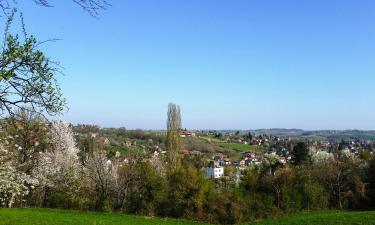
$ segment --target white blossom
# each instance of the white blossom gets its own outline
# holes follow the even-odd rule
[[[13,160],[15,158],[11,156],[8,151],[3,148],[3,146],[0,146],[0,206],[7,207],[11,208],[17,200],[22,200],[29,192],[34,186],[38,184],[37,180],[22,172],[17,170],[17,169]]]
[[[334,159],[334,155],[333,154],[326,151],[319,151],[314,154],[312,154],[311,159],[314,164],[322,162],[332,160]]]
[[[341,155],[347,157],[351,157],[352,156],[351,152],[348,148],[344,148],[346,149],[341,150]]]
[[[77,154],[79,150],[76,146],[72,129],[69,125],[61,121],[53,121],[51,126],[50,133],[50,137],[51,149],[44,153],[41,153],[39,159],[39,164],[34,172],[40,181],[42,185],[52,187],[56,185],[64,186],[68,187],[71,181],[77,178],[80,170],[80,166]]]

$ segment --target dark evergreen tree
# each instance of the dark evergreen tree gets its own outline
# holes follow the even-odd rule
[[[307,145],[303,142],[298,142],[294,147],[291,152],[292,158],[292,164],[297,166],[298,165],[302,164],[303,162],[307,160],[308,156],[308,150],[309,152]]]

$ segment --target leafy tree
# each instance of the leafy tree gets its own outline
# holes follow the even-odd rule
[[[125,162],[118,162],[117,171],[113,188],[112,189],[113,206],[116,211],[120,210],[138,214],[139,207],[131,207],[136,202],[132,202],[132,195],[136,195],[140,193],[138,192],[146,182],[149,182],[148,179],[151,180],[148,176],[157,176],[156,181],[163,179],[158,176],[155,165],[154,167],[148,162],[143,162],[143,155],[138,151],[132,151],[128,153],[127,152],[126,156],[128,160]],[[152,185],[151,183],[146,185]]]
[[[313,167],[302,167],[304,168],[299,168],[295,170],[295,189],[300,191],[303,195],[303,199],[302,206],[303,208],[308,210],[315,209],[324,209],[328,207],[329,199],[329,194],[325,188],[324,183],[321,178],[320,171]]]
[[[245,139],[246,139],[250,142],[252,140],[253,136],[251,132],[248,132],[248,133],[244,135]]]
[[[238,192],[225,190],[210,189],[209,193],[207,195],[207,207],[206,205],[207,211],[208,221],[212,223],[223,224],[239,224],[247,219],[250,212],[244,203],[243,199]]]
[[[285,207],[286,203],[284,202],[286,193],[284,193],[286,189],[286,188],[291,182],[292,171],[288,168],[283,168],[285,169],[280,169],[276,171],[274,175],[269,175],[266,177],[266,181],[272,188],[273,189],[276,201],[276,204],[279,209],[283,206]]]
[[[370,200],[370,205],[371,207],[375,207],[375,171],[375,158],[374,155],[370,161],[369,160],[369,165],[367,173],[367,177],[366,181],[367,181],[369,186],[368,189],[368,193]]]
[[[125,211],[126,209],[126,201],[129,196],[131,193],[132,188],[136,186],[140,183],[140,179],[138,171],[138,163],[137,159],[133,159],[128,162],[129,163],[122,164],[118,167],[117,174],[114,185],[113,190],[112,196],[113,200],[113,206],[116,211],[119,210]]]
[[[359,157],[362,159],[366,161],[369,161],[371,159],[371,155],[369,151],[364,149],[359,152]]]
[[[305,161],[307,160],[309,152],[307,145],[303,142],[298,142],[294,147],[291,152],[292,160],[292,164],[295,165],[299,165]]]
[[[203,175],[202,171],[196,169],[190,166],[185,167],[179,167],[171,171],[168,177],[169,187],[168,191],[168,195],[170,210],[170,215],[174,217],[183,217],[192,219],[204,217],[204,211],[205,195],[209,188],[209,183],[207,179]]]
[[[341,209],[348,205],[348,198],[353,191],[353,178],[356,172],[355,169],[358,165],[352,159],[344,157],[340,159],[327,161],[321,164],[319,170],[320,168],[319,176],[324,178],[326,187],[329,191],[332,205]]]
[[[368,168],[368,164],[366,163],[367,164],[362,164],[353,168],[354,169],[349,178],[350,189],[351,189],[348,193],[348,207],[352,209],[359,210],[369,209],[373,200],[372,196],[371,195],[368,191],[369,191],[369,185],[367,182],[365,173]]]
[[[177,167],[179,163],[179,154],[181,147],[180,133],[181,129],[181,118],[180,107],[172,103],[170,103],[168,107],[167,130],[166,144],[167,158],[170,169],[171,167],[172,169]]]
[[[253,169],[246,172],[245,176],[242,179],[240,186],[240,190],[246,201],[246,205],[249,210],[252,218],[260,218],[274,210],[272,209],[276,206],[274,206],[275,198],[273,194],[275,190],[269,186],[267,182],[269,178],[260,174],[257,170]]]
[[[30,174],[33,169],[37,164],[38,157],[40,152],[44,152],[47,147],[48,143],[48,124],[43,117],[38,114],[34,113],[30,111],[22,110],[18,110],[14,116],[7,118],[2,126],[3,130],[3,134],[6,140],[7,145],[5,146],[9,151],[13,152],[17,160],[18,167],[28,174]]]
[[[39,48],[41,43],[37,41],[35,37],[27,35],[23,24],[23,38],[9,32],[9,27],[14,17],[18,2],[13,0],[0,0],[0,9],[7,20],[4,38],[0,50],[0,109],[2,116],[5,113],[12,115],[16,109],[29,109],[40,113],[45,112],[51,115],[55,115],[63,111],[65,104],[65,100],[62,96],[60,88],[56,80],[56,76],[58,73],[58,65],[46,56]],[[109,3],[105,0],[71,0],[93,16],[98,16],[101,10],[105,10]],[[52,6],[49,0],[32,0],[38,5],[48,7]],[[22,13],[21,19],[23,23]]]
[[[97,195],[95,207],[95,210],[99,211],[103,211],[105,208],[105,203],[108,199],[114,182],[115,181],[116,169],[110,160],[107,159],[105,152],[99,152],[94,152],[88,159],[85,165],[86,173],[91,183],[95,190]]]
[[[151,216],[160,215],[166,215],[167,190],[165,178],[160,176],[155,169],[149,162],[144,162],[140,161],[136,163],[135,168],[130,176],[133,180],[127,180],[131,183],[128,183],[130,188],[128,195],[126,199],[128,200],[125,204],[127,207],[126,212],[134,214],[139,214]]]
[[[24,111],[26,110],[41,113],[45,112],[51,115],[55,115],[61,112],[65,106],[65,100],[62,96],[60,88],[56,80],[58,70],[55,63],[48,58],[42,51],[38,49],[41,43],[37,42],[36,38],[25,33],[23,39],[16,35],[9,34],[8,30],[13,18],[13,15],[8,21],[7,27],[5,31],[5,38],[3,44],[0,48],[0,109],[2,115],[14,115],[16,111],[20,109]]]

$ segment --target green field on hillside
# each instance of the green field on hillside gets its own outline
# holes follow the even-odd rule
[[[321,212],[317,212],[307,213],[307,212],[288,215],[283,217],[273,219],[263,220],[247,224],[250,225],[310,225],[350,225],[348,224],[355,225],[355,224],[362,225],[366,225],[375,224],[375,211],[354,212],[348,211],[325,211]]]
[[[245,144],[235,143],[231,142],[229,143],[215,143],[219,146],[226,149],[231,149],[232,151],[233,152],[229,155],[233,158],[237,160],[242,156],[244,152],[251,150],[251,151],[260,152],[264,151],[263,147],[262,146],[258,146]]]
[[[85,212],[71,211],[48,209],[0,209],[0,225],[69,225],[118,225],[157,225],[201,225],[205,224],[191,221],[170,219],[154,218],[138,216],[131,216],[119,214],[96,213],[92,212]]]
[[[211,137],[207,136],[199,136],[198,138],[202,140],[204,140],[210,143],[224,143],[225,141],[218,138]]]
[[[219,143],[219,146],[225,148],[227,148],[243,152],[250,150],[254,150],[254,147],[247,144],[233,143]]]

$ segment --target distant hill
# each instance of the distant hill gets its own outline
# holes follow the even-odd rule
[[[250,132],[258,135],[260,134],[264,134],[277,136],[282,137],[293,137],[302,135],[305,131],[301,129],[288,129],[278,128],[274,128],[272,129],[264,129],[250,130]]]
[[[274,129],[267,129],[249,130],[251,133],[259,135],[260,134],[275,135],[273,136],[286,137],[297,138],[313,140],[320,140],[341,141],[341,140],[348,141],[352,140],[371,141],[375,141],[375,130],[368,131],[360,130],[331,130],[305,131],[301,129],[286,129],[276,128]]]

